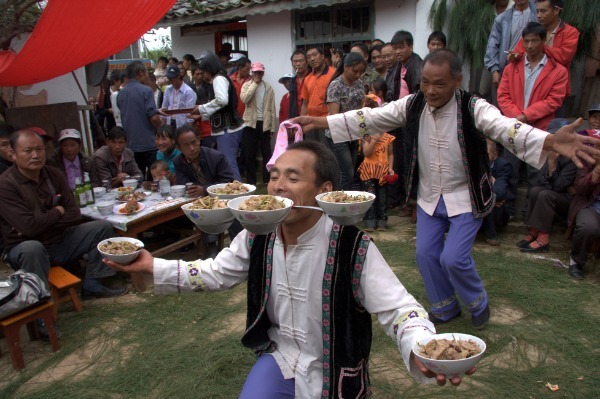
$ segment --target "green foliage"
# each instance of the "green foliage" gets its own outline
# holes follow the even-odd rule
[[[172,55],[172,51],[170,46],[163,46],[157,49],[149,49],[144,52],[145,53],[145,57],[157,62],[159,57],[163,56],[169,59]]]
[[[0,0],[0,27],[0,49],[4,50],[8,50],[12,40],[22,34],[32,32],[42,12],[46,2],[42,0]]]
[[[600,5],[597,0],[571,0],[566,2],[562,17],[564,21],[577,28],[581,34],[579,39],[577,57],[590,56],[595,56],[592,52],[593,47],[600,24]]]
[[[429,13],[428,18],[428,22],[434,30],[441,30],[445,23],[447,27],[448,47],[460,54],[465,61],[470,63],[474,67],[482,67],[489,35],[494,19],[494,10],[492,5],[489,0],[470,0],[468,1],[450,0],[449,5],[447,0],[435,0]]]

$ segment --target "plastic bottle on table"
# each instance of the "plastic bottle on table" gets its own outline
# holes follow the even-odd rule
[[[164,175],[161,180],[159,182],[159,187],[160,195],[163,197],[168,197],[170,194],[170,181]]]

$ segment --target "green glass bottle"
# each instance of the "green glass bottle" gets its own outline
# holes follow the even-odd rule
[[[87,194],[86,196],[84,185],[83,185],[80,177],[76,177],[75,180],[75,187],[74,192],[75,198],[80,208],[82,208],[86,207],[87,203]]]
[[[86,204],[89,205],[93,205],[95,202],[95,198],[90,178],[89,173],[85,172],[84,175],[84,186],[86,197]]]

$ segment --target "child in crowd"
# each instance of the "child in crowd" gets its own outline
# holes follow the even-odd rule
[[[371,85],[370,90],[368,94],[372,94],[378,97],[381,101],[385,101],[385,93],[387,93],[388,88],[387,84],[385,80],[379,77],[380,78],[375,79]],[[388,104],[387,102],[383,102],[381,105],[382,107]]]
[[[362,141],[362,151],[365,158],[358,168],[362,189],[367,192],[374,194],[376,198],[373,204],[364,217],[365,231],[384,230],[387,228],[387,216],[386,212],[387,204],[387,184],[395,174],[393,167],[393,162],[394,158],[392,141],[396,138],[388,133],[384,133],[379,135],[366,136]],[[381,105],[381,99],[372,93],[365,97],[364,106],[374,108]]]
[[[158,160],[153,162],[150,169],[154,183],[155,182],[165,177],[170,181],[171,185],[175,184],[176,175],[169,170],[169,166],[167,162],[163,160]]]

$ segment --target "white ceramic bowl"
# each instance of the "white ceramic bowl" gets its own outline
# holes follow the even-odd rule
[[[209,209],[189,209],[193,204],[189,203],[182,206],[181,208],[187,217],[203,232],[211,234],[218,234],[223,232],[228,229],[233,222],[234,218],[229,208]]]
[[[107,239],[100,242],[97,247],[102,256],[117,263],[125,265],[130,263],[136,259],[144,245],[141,241],[133,238],[125,237],[115,237],[113,238]],[[100,249],[102,245],[110,241],[111,242],[121,242],[126,241],[138,245],[139,249],[132,253],[120,255],[111,254],[104,252]]]
[[[95,205],[99,213],[104,216],[110,215],[112,212],[114,204],[114,201],[97,201]]]
[[[248,196],[252,194],[252,193],[256,191],[256,186],[249,184],[244,183],[243,185],[248,189],[248,192],[239,194],[218,194],[213,192],[214,189],[220,189],[225,187],[228,183],[222,183],[220,184],[216,184],[208,187],[207,189],[208,195],[213,197],[217,196],[221,199],[232,199],[244,196]]]
[[[249,211],[239,210],[239,205],[247,199],[256,196],[252,195],[235,198],[228,201],[228,206],[232,213],[240,222],[244,228],[253,233],[258,234],[267,234],[275,230],[276,228],[287,215],[291,209],[293,204],[292,200],[285,198],[276,196],[277,200],[282,200],[285,204],[285,208],[268,211]]]
[[[370,199],[362,202],[346,203],[338,203],[328,202],[321,200],[322,197],[331,193],[324,193],[320,194],[315,197],[319,205],[328,215],[334,222],[340,225],[353,225],[361,221],[375,200],[375,195],[367,192],[357,191],[345,191],[346,194],[353,196],[363,195]]]
[[[106,192],[106,188],[102,187],[94,187],[93,190],[96,201],[97,200],[103,196]]]
[[[172,185],[170,189],[170,193],[172,197],[177,198],[184,197],[186,193],[186,186],[184,185]]]
[[[430,370],[436,373],[446,375],[447,377],[460,376],[477,364],[481,360],[486,349],[486,345],[484,341],[475,336],[459,333],[446,333],[442,334],[437,334],[417,341],[413,347],[413,351],[416,357]],[[469,358],[457,360],[436,360],[423,357],[420,353],[420,346],[425,345],[433,339],[464,340],[462,341],[472,340],[478,345],[481,351],[479,354]]]
[[[123,181],[123,186],[125,187],[129,187],[133,189],[137,188],[138,182],[136,179],[127,179]]]

